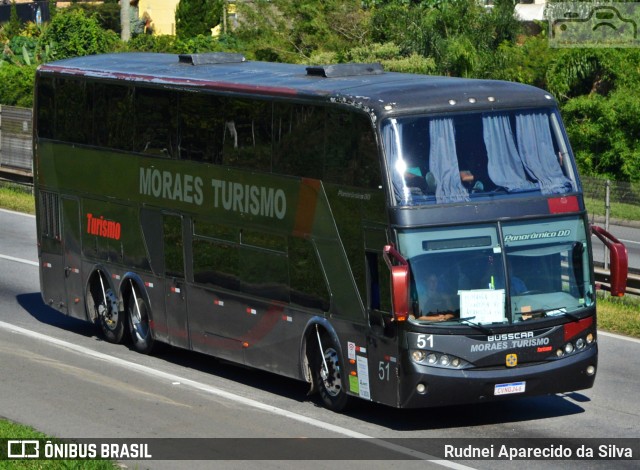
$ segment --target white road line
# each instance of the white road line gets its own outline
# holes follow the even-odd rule
[[[313,418],[305,416],[225,391],[219,388],[142,365],[102,353],[65,341],[1,321],[0,328],[10,332],[16,333],[54,345],[119,366],[151,376],[172,382],[179,382],[183,385],[204,392],[260,410],[317,427],[338,434],[353,438],[374,439],[375,444],[395,452],[445,467],[460,470],[473,470],[473,468],[454,462],[439,459],[427,454],[381,440],[377,438]]]
[[[618,339],[632,342],[640,344],[640,339],[635,338],[617,334],[598,330],[598,335],[606,336],[611,337]]]
[[[3,212],[15,215],[18,215],[28,217],[35,218],[35,215],[25,213],[21,212],[13,211],[5,209],[0,209],[0,212]]]
[[[640,242],[638,241],[628,240],[619,238],[620,241],[626,244],[640,244]],[[594,238],[594,240],[600,240],[594,235],[592,235],[592,238]],[[602,244],[601,240],[600,243],[601,244]]]
[[[40,263],[32,261],[20,258],[12,257],[13,256],[4,255],[0,254],[0,259],[5,259],[11,261],[17,262],[34,266],[38,267]]]

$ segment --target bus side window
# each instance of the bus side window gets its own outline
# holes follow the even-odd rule
[[[328,110],[326,124],[326,148],[324,161],[323,178],[325,182],[358,187],[376,189],[381,185],[380,167],[375,138],[369,119],[363,115],[341,110]]]
[[[165,215],[163,227],[164,251],[164,257],[165,273],[167,276],[184,279],[184,255],[183,246],[182,223],[182,218],[178,216]]]
[[[295,104],[275,103],[273,116],[273,171],[277,173],[317,179],[322,179],[325,147],[325,111],[324,107]]]
[[[193,265],[194,281],[198,284],[209,286],[218,286],[233,290],[240,291],[239,244],[239,230],[234,227],[204,222],[196,220],[193,227],[194,235],[192,259]]]
[[[221,113],[225,118],[222,130],[223,136],[223,164],[226,165],[268,172],[271,171],[272,136],[271,122],[272,118],[272,110],[271,103],[259,101],[250,101],[235,99],[225,99]]]
[[[290,236],[288,242],[289,272],[291,289],[290,294],[290,300],[292,304],[310,308],[317,308],[328,312],[330,305],[330,300],[329,291],[324,274],[315,249],[311,240],[304,238]]]
[[[78,81],[70,79],[57,79],[55,91],[56,109],[56,119],[55,138],[58,140],[81,144],[87,144],[91,143],[93,139],[92,130],[92,109],[93,85],[84,81]]]
[[[289,280],[286,238],[282,236],[250,230],[242,229],[240,233],[241,237],[240,260],[240,274],[242,289],[245,293],[283,302],[289,302]]]
[[[221,112],[223,108],[223,99],[217,96],[183,92],[180,96],[178,121],[179,129],[179,150],[181,159],[218,164],[222,162],[222,145],[224,129],[224,117]]]
[[[96,83],[94,90],[94,120],[97,124],[95,130],[94,142],[96,146],[128,151],[133,150],[134,127],[131,122],[134,115],[133,100],[133,87]]]
[[[177,158],[178,154],[176,141],[177,133],[177,95],[175,91],[137,88],[135,92],[135,130],[134,151],[159,156]]]
[[[383,328],[386,333],[387,328],[390,324],[392,316],[391,311],[390,272],[384,261],[381,253],[371,251],[367,251],[366,256],[368,276],[367,275],[368,287],[368,303],[369,321],[372,326],[376,325]]]
[[[47,77],[39,77],[38,84],[36,88],[37,92],[36,105],[37,106],[36,115],[38,120],[37,127],[39,138],[47,138],[51,139],[55,138],[54,132],[55,126],[55,94],[54,79]]]

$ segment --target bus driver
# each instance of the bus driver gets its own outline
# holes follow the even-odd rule
[[[418,298],[418,311],[419,315],[416,320],[437,321],[445,321],[455,317],[453,313],[454,309],[450,297],[444,293],[440,289],[438,277],[434,274],[428,274],[425,284],[418,285],[416,289]],[[412,319],[416,319],[413,315]]]

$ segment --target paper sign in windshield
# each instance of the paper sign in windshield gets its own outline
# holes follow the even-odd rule
[[[459,291],[460,301],[460,318],[473,318],[473,322],[478,323],[486,323],[501,322],[505,321],[504,309],[505,303],[505,289],[477,289],[469,290]]]

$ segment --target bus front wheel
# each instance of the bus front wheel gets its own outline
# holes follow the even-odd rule
[[[333,342],[328,336],[323,334],[318,339],[319,344],[315,356],[313,369],[316,386],[323,402],[326,407],[334,411],[342,411],[347,408],[350,400],[347,393],[345,380],[346,380],[345,372],[342,365],[338,349]]]
[[[155,342],[152,336],[150,328],[150,307],[144,298],[140,295],[135,287],[132,287],[129,299],[127,303],[127,308],[129,320],[129,329],[134,349],[139,352],[145,354],[150,354],[154,348]]]

